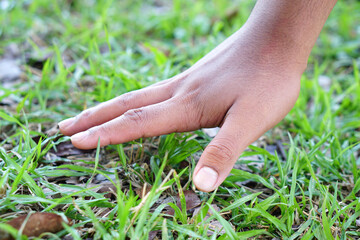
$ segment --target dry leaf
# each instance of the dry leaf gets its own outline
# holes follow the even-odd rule
[[[223,229],[223,228],[222,224],[216,219],[212,219],[208,224],[208,228],[207,235],[210,236],[214,234],[216,232],[221,235],[225,233],[227,232]],[[203,220],[204,221],[206,221],[213,213],[210,207],[206,215]],[[194,209],[193,218],[197,216],[195,215],[198,215],[202,208],[200,207],[198,207]],[[215,211],[220,212],[220,208],[215,204],[211,204]],[[198,225],[202,225],[201,221]],[[232,225],[231,222],[230,224]]]
[[[159,230],[153,230],[155,231],[150,231],[149,234],[148,240],[152,240],[159,239],[157,236],[159,232],[160,233],[162,232]]]
[[[136,188],[135,193],[136,191],[136,193],[140,198],[144,198],[151,190],[152,186],[146,183],[140,188]]]
[[[201,201],[195,192],[191,190],[185,190],[184,193],[186,204],[186,211],[188,211],[192,210],[200,205],[201,205]],[[165,214],[172,215],[172,217],[175,213],[174,209],[170,207],[168,207],[164,209],[168,211],[165,212]],[[182,209],[181,204],[181,200],[179,196],[176,196],[175,198],[176,202],[176,206],[180,208],[181,211]]]
[[[76,148],[70,141],[66,141],[68,142],[63,142],[59,143],[56,147],[56,151],[53,149],[52,148],[49,152],[54,154],[59,157],[65,157],[75,155],[79,155],[88,153],[92,153],[95,151],[93,150],[84,150]]]
[[[53,213],[32,213],[27,220],[28,215],[23,215],[11,220],[6,223],[18,230],[25,224],[23,229],[22,234],[28,237],[37,237],[46,232],[55,233],[63,230],[62,222],[63,222],[69,225],[69,219],[66,223],[61,216]],[[11,240],[11,237],[6,237],[0,240]]]
[[[201,206],[201,201],[198,196],[194,191],[190,190],[185,190],[184,193],[185,198],[186,202],[186,209],[187,211],[194,208],[199,206],[200,204]],[[181,202],[179,197],[177,200],[177,206],[181,208]]]
[[[108,198],[112,200],[116,200],[116,196],[117,190],[116,186],[115,186],[111,183],[106,183],[105,185],[98,190],[97,189],[97,193],[107,193],[103,195],[105,196],[104,197]]]

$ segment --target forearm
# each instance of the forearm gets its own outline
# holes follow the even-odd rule
[[[254,8],[252,13],[244,27],[247,36],[252,42],[248,44],[256,44],[260,50],[262,60],[266,61],[267,55],[272,56],[267,60],[271,61],[277,55],[281,60],[281,56],[287,56],[289,62],[293,60],[301,65],[305,68],[309,55],[324,24],[337,0],[258,0]]]
[[[211,61],[218,62],[219,55],[225,55],[239,66],[244,65],[248,66],[248,71],[254,71],[260,68],[265,68],[262,70],[277,69],[291,73],[295,72],[302,73],[306,68],[309,55],[324,24],[337,0],[258,0],[247,22],[235,33],[214,49],[187,71],[182,74],[185,75],[192,72]]]

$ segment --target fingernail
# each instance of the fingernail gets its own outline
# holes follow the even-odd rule
[[[218,173],[213,169],[208,167],[204,167],[200,169],[194,178],[194,182],[197,188],[200,190],[207,192],[214,190],[214,187],[216,183],[218,178]]]
[[[71,135],[71,140],[72,142],[76,142],[81,141],[87,137],[88,137],[89,134],[88,131],[84,131],[86,132],[81,132],[76,134],[72,136]]]
[[[68,118],[70,119],[66,119],[58,123],[59,128],[63,130],[67,128],[73,123],[74,119],[75,118]]]

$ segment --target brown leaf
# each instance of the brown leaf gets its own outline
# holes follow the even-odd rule
[[[56,147],[56,151],[52,149],[49,152],[54,154],[59,157],[65,157],[73,155],[78,155],[82,154],[91,153],[95,151],[93,150],[84,150],[76,148],[70,141],[66,141],[68,142],[63,142],[59,143]]]
[[[201,201],[198,196],[194,191],[190,190],[185,190],[184,193],[186,204],[186,209],[187,211],[194,208],[199,206],[201,203]],[[181,202],[179,197],[177,200],[177,206],[181,208]]]
[[[98,190],[97,189],[97,193],[107,193],[103,195],[105,196],[104,197],[108,198],[112,200],[116,200],[116,196],[117,190],[116,186],[115,186],[111,183],[106,183],[108,184],[103,184],[105,185]]]
[[[65,222],[63,218],[57,214],[51,213],[40,213],[34,213],[30,215],[26,222],[25,221],[28,215],[23,215],[11,220],[6,223],[18,230],[25,224],[23,229],[22,234],[28,237],[37,237],[46,232],[55,233],[63,230],[62,222],[63,222],[69,225],[69,221]],[[13,238],[5,238],[4,240],[9,240]]]
[[[148,240],[151,240],[160,239],[156,236],[160,233],[162,232],[159,230],[153,230],[155,231],[151,231],[149,232],[149,236]]]
[[[136,191],[136,193],[140,198],[144,198],[151,190],[152,186],[146,183],[140,188],[136,188],[135,193]]]
[[[6,194],[6,186],[2,187],[0,187],[0,196]]]
[[[186,204],[186,211],[190,211],[192,210],[200,205],[201,205],[201,201],[195,192],[191,190],[185,190],[184,193]],[[182,209],[181,204],[181,200],[179,196],[176,196],[175,198],[176,202],[176,206],[180,208],[181,211]],[[164,209],[168,210],[166,212],[166,214],[171,215],[173,216],[175,212],[173,208],[169,207]]]

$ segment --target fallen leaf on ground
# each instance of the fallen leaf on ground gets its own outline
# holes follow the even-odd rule
[[[92,153],[95,151],[93,150],[84,150],[76,148],[70,141],[66,141],[68,142],[63,142],[59,143],[56,147],[56,151],[53,149],[52,148],[49,152],[54,154],[59,157],[65,157],[75,155],[79,155],[88,153]]]
[[[162,232],[160,230],[156,230],[154,231],[150,231],[149,234],[148,240],[151,240],[160,239],[156,236],[160,233]]]
[[[116,200],[117,195],[116,197],[117,190],[116,186],[115,186],[111,183],[106,183],[105,185],[98,190],[97,189],[97,193],[105,193],[104,196],[104,197],[108,198],[112,200]]]
[[[213,235],[216,231],[220,235],[225,234],[226,232],[223,227],[222,225],[217,219],[213,219],[206,225],[208,225],[208,229],[207,234],[209,236]],[[199,226],[203,224],[201,223],[207,220],[213,213],[211,209],[209,209],[206,215],[202,221],[202,222],[198,223]],[[193,219],[199,214],[202,208],[203,207],[198,207],[194,209],[193,215]],[[220,212],[220,208],[215,204],[211,204],[215,211]],[[231,222],[230,224],[232,225]]]
[[[186,211],[190,211],[199,206],[200,204],[201,206],[201,201],[195,192],[191,190],[185,190],[184,193],[186,204]],[[172,217],[175,213],[174,209],[169,206],[169,207],[164,209],[168,210],[164,213],[170,215],[172,215]],[[181,200],[179,196],[176,196],[175,198],[176,202],[176,206],[180,208],[181,211],[182,209],[181,204]]]
[[[135,193],[136,191],[136,193],[140,198],[144,198],[151,190],[152,186],[146,183],[140,188],[136,188]]]
[[[46,232],[55,233],[60,231],[64,229],[62,225],[63,222],[69,225],[71,225],[69,220],[65,221],[61,216],[53,213],[34,213],[29,216],[27,215],[23,215],[9,221],[7,224],[18,230],[25,224],[23,229],[22,234],[28,237],[37,237]],[[4,238],[0,238],[2,240],[9,240],[14,239],[10,237],[6,237]]]
[[[190,190],[185,190],[184,193],[185,198],[186,202],[186,209],[189,210],[199,206],[201,203],[201,201],[198,196],[194,191]],[[180,208],[181,206],[181,202],[179,197],[177,200],[177,204]]]

